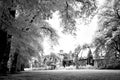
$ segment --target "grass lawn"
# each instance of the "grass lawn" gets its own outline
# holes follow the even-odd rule
[[[82,69],[80,70],[34,70],[32,71],[28,70],[30,71],[26,71],[16,74],[9,74],[5,76],[0,76],[0,80],[120,80],[120,70],[94,70],[86,69]]]

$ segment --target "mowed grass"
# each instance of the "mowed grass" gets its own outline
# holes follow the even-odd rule
[[[90,70],[85,69],[81,70],[42,70],[26,71],[22,72],[18,74],[10,74],[6,76],[0,76],[0,80],[120,80],[120,70]]]

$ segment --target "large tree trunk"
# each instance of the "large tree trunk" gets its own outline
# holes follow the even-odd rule
[[[8,63],[9,57],[11,46],[11,38],[12,36],[8,34],[7,29],[8,27],[12,26],[12,23],[10,22],[12,17],[11,16],[11,15],[15,15],[15,9],[13,14],[12,12],[11,14],[11,10],[8,9],[11,9],[7,7],[9,6],[10,8],[9,3],[6,3],[10,1],[11,2],[13,1],[9,0],[1,0],[0,3],[0,73],[5,73],[9,70],[8,67]]]
[[[11,63],[10,72],[13,73],[17,72],[17,65],[19,53],[20,52],[16,49],[14,53],[12,53],[11,59]]]
[[[10,50],[10,46],[11,40],[10,42],[11,36],[7,34],[8,33],[2,30],[0,30],[0,73],[6,73],[8,71],[7,64],[9,57]]]

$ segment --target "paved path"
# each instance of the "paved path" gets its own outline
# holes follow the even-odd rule
[[[39,71],[41,70],[37,70],[35,71],[28,71],[22,72],[18,74],[10,74],[6,76],[0,76],[0,80],[120,80],[120,70],[45,70]]]

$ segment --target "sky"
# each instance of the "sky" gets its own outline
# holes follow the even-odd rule
[[[48,37],[45,37],[43,44],[44,49],[44,53],[46,54],[50,54],[50,52],[59,53],[60,50],[62,50],[67,53],[70,51],[72,51],[73,52],[75,48],[79,45],[81,45],[81,46],[87,43],[88,44],[92,43],[93,39],[94,39],[95,33],[97,30],[97,23],[98,19],[97,15],[94,17],[90,23],[91,24],[85,25],[83,22],[82,24],[80,19],[76,19],[76,24],[77,30],[76,34],[78,35],[76,37],[74,36],[62,33],[63,28],[62,28],[60,24],[61,20],[60,18],[59,11],[57,11],[53,13],[53,18],[45,21],[48,22],[52,28],[54,28],[59,36],[60,37],[58,41],[59,43],[59,45],[53,46],[51,48],[51,44]],[[100,8],[102,6],[105,0],[98,0],[99,2],[98,4]],[[86,53],[83,54],[86,55]]]

